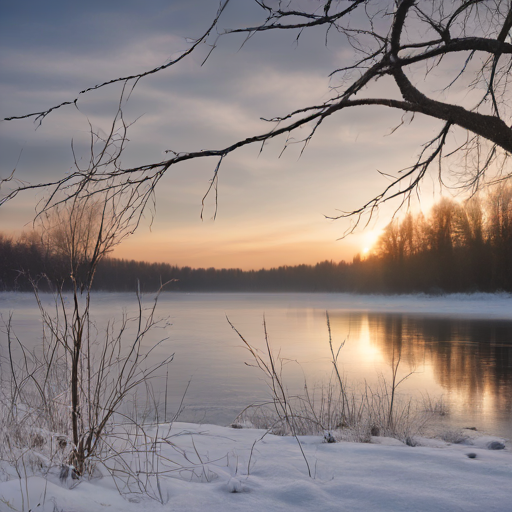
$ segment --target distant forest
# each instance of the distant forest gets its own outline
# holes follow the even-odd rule
[[[100,262],[94,280],[94,289],[109,291],[135,291],[139,282],[141,290],[147,292],[157,290],[161,284],[170,281],[164,289],[176,291],[255,291],[398,293],[424,292],[428,293],[494,291],[512,291],[512,185],[503,185],[480,197],[474,197],[462,204],[449,199],[443,199],[435,205],[427,216],[408,214],[400,221],[395,220],[386,227],[372,251],[364,258],[359,255],[350,262],[325,261],[314,265],[285,266],[253,271],[226,269],[178,267],[163,263],[150,263],[111,258],[105,258]],[[68,287],[66,251],[61,244],[42,243],[42,238],[36,231],[14,239],[0,234],[0,290],[7,291],[15,290],[26,291],[33,289],[31,282],[37,282],[40,289],[45,290],[57,286]]]

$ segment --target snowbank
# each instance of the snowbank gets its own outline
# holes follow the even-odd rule
[[[22,510],[20,485],[28,485],[31,509],[41,511],[85,512],[104,511],[115,512],[156,511],[165,510],[223,512],[231,510],[242,511],[378,511],[382,512],[417,511],[509,511],[512,501],[512,454],[508,441],[504,450],[490,450],[489,442],[505,440],[488,437],[475,437],[464,444],[449,444],[440,440],[419,440],[421,446],[411,447],[383,438],[374,439],[380,444],[324,443],[321,437],[300,437],[312,474],[311,479],[295,438],[277,437],[255,429],[233,429],[219,426],[176,423],[172,428],[168,441],[160,446],[161,453],[168,456],[170,473],[151,484],[164,504],[140,494],[133,493],[121,498],[111,478],[107,477],[82,482],[71,490],[52,473],[47,480],[34,476],[25,481],[14,478],[5,482],[6,473],[2,472],[0,487],[0,511]],[[25,500],[25,511],[29,508]]]

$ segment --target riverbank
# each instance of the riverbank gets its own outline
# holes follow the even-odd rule
[[[118,512],[176,510],[184,512],[264,511],[361,511],[376,510],[380,512],[417,511],[506,511],[512,501],[512,454],[510,441],[472,431],[462,431],[447,442],[439,438],[416,438],[417,446],[408,446],[395,439],[374,437],[371,443],[328,443],[320,436],[301,436],[299,446],[295,438],[275,436],[258,429],[238,429],[209,425],[176,423],[171,427],[161,425],[148,430],[146,461],[141,453],[130,459],[127,452],[124,456],[126,467],[118,466],[114,478],[108,475],[109,459],[97,466],[96,478],[88,481],[59,480],[59,468],[50,468],[46,478],[27,467],[32,476],[18,478],[12,466],[3,461],[0,488],[0,510],[37,510],[43,512],[86,512],[99,511]],[[154,452],[159,454],[158,478],[155,465],[149,474],[143,475]],[[139,468],[139,485],[132,478],[130,488],[127,467]]]

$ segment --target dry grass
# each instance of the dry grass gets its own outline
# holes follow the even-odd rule
[[[452,444],[464,444],[470,439],[469,436],[465,435],[461,432],[457,430],[448,430],[441,433],[439,437],[446,442]]]
[[[312,389],[305,381],[302,394],[289,394],[283,378],[282,368],[285,361],[273,354],[264,322],[265,352],[260,351],[255,348],[231,325],[243,342],[251,355],[255,364],[264,374],[268,382],[272,397],[270,401],[262,404],[252,405],[243,410],[234,421],[234,425],[239,427],[248,426],[265,429],[276,435],[312,435],[323,434],[330,443],[333,439],[361,442],[371,442],[372,436],[383,436],[396,438],[409,445],[416,445],[414,437],[421,434],[428,421],[435,415],[446,414],[446,408],[442,401],[437,401],[428,395],[421,402],[408,397],[401,396],[398,389],[401,383],[412,375],[412,371],[401,378],[397,377],[402,356],[399,350],[393,352],[390,380],[381,375],[376,386],[372,387],[366,384],[362,390],[355,390],[343,379],[339,361],[342,345],[334,351],[328,314],[326,316],[328,339],[333,368],[330,380],[324,385]]]
[[[373,436],[393,437],[409,445],[415,444],[414,437],[420,435],[433,414],[424,411],[420,402],[401,396],[396,396],[391,424],[389,420],[390,395],[384,383],[381,388],[375,390],[369,387],[359,392],[353,391],[347,387],[345,394],[345,405],[343,406],[338,393],[333,393],[332,385],[306,392],[300,396],[289,397],[288,401],[290,413],[288,419],[279,417],[273,402],[250,406],[240,413],[233,423],[238,426],[265,429],[276,435],[331,435],[336,441],[371,442]]]
[[[444,401],[442,396],[437,398],[433,398],[426,392],[422,397],[422,406],[424,411],[441,417],[449,415],[449,410],[448,406]]]

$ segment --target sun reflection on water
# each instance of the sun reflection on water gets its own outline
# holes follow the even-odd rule
[[[368,314],[364,313],[361,316],[361,321],[357,345],[357,350],[362,361],[367,366],[372,366],[381,365],[383,362],[383,356],[381,351],[376,343],[372,339],[375,334],[372,335],[370,331],[370,325],[368,317]]]

